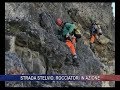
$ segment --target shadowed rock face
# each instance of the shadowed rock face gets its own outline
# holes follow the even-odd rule
[[[25,74],[63,74],[72,75],[70,74],[77,75],[97,75],[102,74],[104,70],[108,70],[107,67],[108,64],[110,68],[114,67],[114,52],[113,45],[114,45],[112,37],[112,33],[111,33],[114,28],[112,25],[113,21],[112,20],[112,14],[111,3],[5,3],[5,27],[6,39],[5,37],[6,42],[5,65],[6,74],[9,74],[9,71],[13,70],[11,74],[21,74],[22,71],[24,75]],[[66,65],[65,62],[67,60],[72,60],[71,54],[70,51],[63,41],[58,40],[57,34],[57,30],[59,29],[55,23],[56,18],[57,18],[59,17],[63,18],[63,21],[78,22],[76,23],[81,25],[80,29],[82,30],[82,38],[78,40],[76,49],[78,56],[78,61],[80,62],[80,66],[76,67],[72,65]],[[85,81],[77,82],[39,82],[35,81],[37,82],[13,82],[15,83],[6,82],[6,86],[9,87],[97,87],[106,86],[101,84],[103,83],[101,82],[96,82],[88,81],[90,82]],[[104,42],[106,44],[103,44],[103,48],[101,48],[99,44],[95,42],[95,47],[96,51],[95,55],[90,48],[89,45],[89,29],[91,24],[90,17],[93,17],[91,16],[95,16],[96,19],[99,19],[101,24],[104,31],[104,35],[101,40],[100,42]],[[16,67],[14,64],[19,64],[19,72],[16,71]],[[12,47],[14,47],[15,48],[11,50],[11,44],[10,42],[13,42]],[[14,40],[9,38],[7,37],[11,37],[14,36]],[[106,51],[103,55],[102,51],[105,49]],[[110,72],[114,74],[114,69]],[[110,26],[109,29],[105,27],[109,26]],[[108,55],[110,56],[105,56]]]

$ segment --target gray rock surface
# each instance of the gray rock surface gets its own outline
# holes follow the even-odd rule
[[[111,3],[50,3],[46,2],[48,3],[5,3],[5,31],[6,37],[10,37],[7,35],[13,35],[15,39],[13,43],[11,48],[9,42],[10,44],[11,39],[5,38],[6,42],[5,62],[6,66],[5,65],[6,74],[8,74],[8,71],[15,68],[14,63],[19,64],[20,64],[21,71],[24,71],[24,74],[63,74],[72,75],[70,74],[77,75],[98,75],[102,73],[101,69],[105,69],[105,67],[110,66],[108,67],[112,68],[110,72],[107,73],[114,73],[114,66],[115,66],[113,62],[115,60],[114,55],[114,39],[112,33],[115,29],[114,28],[111,5]],[[82,34],[82,38],[78,40],[76,49],[78,57],[78,61],[80,62],[80,66],[76,67],[72,65],[66,65],[65,62],[67,60],[72,60],[71,54],[70,51],[63,41],[58,40],[57,33],[58,27],[55,23],[56,18],[57,18],[60,17],[66,22],[75,22],[81,26]],[[6,87],[99,87],[104,86],[102,82],[87,81],[73,82],[40,82],[36,81],[37,82],[17,82],[9,83],[11,82],[6,82]],[[95,43],[95,47],[96,51],[97,52],[93,53],[89,46],[89,31],[91,23],[90,18],[93,17],[94,15],[94,18],[99,20],[102,26],[103,33],[105,37],[102,37],[110,41],[104,44],[99,45],[98,43]],[[12,46],[15,50],[11,50]],[[107,86],[114,85],[112,84],[108,85],[107,83]],[[15,72],[13,72],[13,74],[18,74]]]

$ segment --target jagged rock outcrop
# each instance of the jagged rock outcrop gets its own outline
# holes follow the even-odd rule
[[[113,31],[114,27],[112,27],[112,16],[111,3],[56,3],[5,3],[5,35],[6,33],[5,41],[6,39],[5,45],[6,51],[5,55],[6,73],[7,75],[10,68],[9,64],[13,64],[19,60],[18,64],[20,64],[22,68],[25,72],[24,74],[65,74],[70,75],[68,74],[79,75],[98,75],[102,73],[104,69],[107,70],[105,66],[109,63],[101,63],[105,61],[105,57],[107,59],[106,61],[110,60],[112,68],[114,67],[113,63],[114,59],[114,51],[112,46],[114,45],[113,40],[111,33]],[[65,62],[67,60],[72,60],[72,58],[69,50],[65,43],[59,40],[58,39],[57,34],[57,30],[59,29],[55,23],[56,18],[57,18],[59,17],[63,18],[64,21],[77,22],[80,26],[81,31],[82,29],[82,38],[78,40],[77,45],[77,49],[78,59],[80,63],[80,67],[76,67],[72,65],[66,65]],[[25,82],[18,84],[15,81],[13,87],[20,87],[22,83],[22,87],[37,87],[35,86],[42,87],[100,87],[102,86],[102,82],[86,81],[82,81],[78,82]],[[101,24],[102,24],[104,33],[103,40],[107,40],[105,41],[99,41],[101,42],[105,44],[105,45],[101,44],[102,48],[99,44],[95,44],[96,51],[97,55],[93,53],[89,46],[89,36],[90,20],[89,18],[93,16],[97,19],[99,19]],[[7,82],[6,86],[9,87],[12,85]],[[112,70],[110,74],[111,74],[115,71],[113,70]],[[107,52],[102,53],[100,52],[105,51]],[[16,58],[18,59],[14,59],[14,55]],[[13,58],[11,63],[11,60],[12,56]],[[15,68],[14,64],[12,67]],[[110,56],[105,56],[105,55],[109,55]],[[111,57],[111,53],[112,51],[112,55]],[[11,57],[8,56],[11,55]],[[11,37],[13,38],[8,38]]]

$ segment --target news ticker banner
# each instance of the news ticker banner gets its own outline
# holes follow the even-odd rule
[[[0,75],[0,81],[120,81],[120,75]]]

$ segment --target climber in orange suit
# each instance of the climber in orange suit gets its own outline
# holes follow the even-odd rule
[[[100,25],[99,26],[99,21],[94,21],[92,24],[92,28],[90,30],[90,36],[91,34],[90,41],[90,47],[93,51],[94,53],[94,49],[93,44],[94,43],[96,39],[100,38],[101,34],[102,36],[102,31]]]
[[[60,30],[59,29],[60,33],[59,31],[60,35],[64,38],[63,40],[66,44],[70,50],[71,53],[73,58],[73,64],[77,66],[79,65],[79,62],[77,60],[77,56],[75,46],[76,48],[76,38],[74,32],[75,28],[76,28],[75,24],[66,22],[67,23],[63,23],[63,22],[59,17],[56,21],[56,24],[61,27],[63,28]]]

